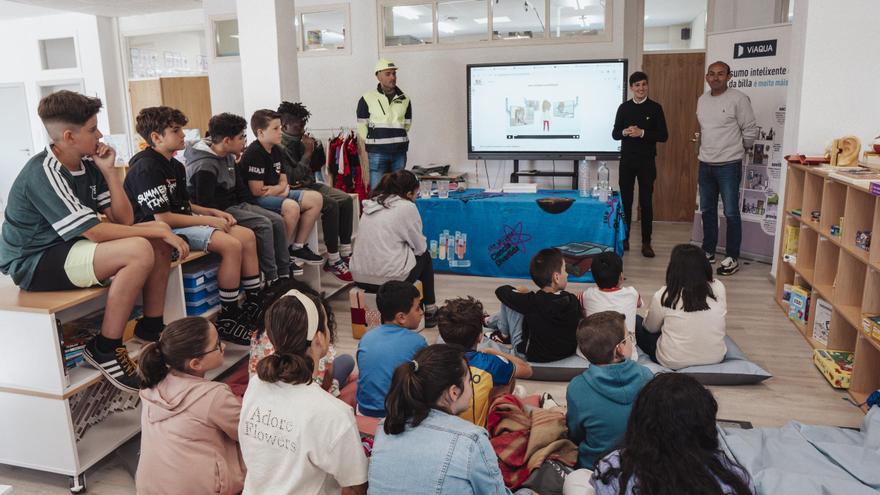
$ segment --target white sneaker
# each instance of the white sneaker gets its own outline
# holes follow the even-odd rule
[[[730,257],[726,257],[721,263],[719,267],[717,268],[716,273],[722,276],[728,276],[732,275],[738,271],[740,266],[737,259]]]

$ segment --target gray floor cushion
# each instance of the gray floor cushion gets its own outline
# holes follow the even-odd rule
[[[690,375],[705,385],[738,385],[759,383],[771,377],[770,373],[749,360],[739,347],[729,336],[725,336],[725,341],[727,348],[727,352],[723,361],[717,364],[694,366],[681,369],[677,372]],[[644,353],[640,353],[639,363],[647,367],[655,374],[662,372],[671,372],[674,371],[651,361]]]

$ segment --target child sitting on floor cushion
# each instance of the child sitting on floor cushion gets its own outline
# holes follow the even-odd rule
[[[528,379],[532,374],[531,366],[521,358],[490,348],[476,350],[483,337],[483,306],[479,301],[471,297],[448,300],[438,311],[438,325],[440,335],[445,343],[458,345],[466,350],[464,356],[468,363],[474,384],[474,398],[470,407],[459,415],[477,425],[485,427],[490,403],[496,395],[512,392],[516,378]]]
[[[611,311],[604,311],[589,316],[580,323],[577,334],[580,350],[592,365],[569,383],[566,394],[567,406],[566,420],[570,439],[578,445],[578,467],[591,468],[599,456],[616,446],[624,433],[631,406],[640,390],[653,376],[650,370],[629,359],[634,345],[625,327],[623,314]]]
[[[576,296],[566,291],[568,276],[561,251],[555,247],[540,250],[532,259],[529,270],[532,279],[540,290],[533,292],[524,287],[515,288],[507,284],[496,289],[496,295],[503,305],[502,310],[488,321],[488,325],[499,330],[508,336],[515,352],[526,357],[531,362],[549,362],[559,360],[575,354],[577,346],[575,334],[581,315],[580,305]]]
[[[594,257],[590,269],[596,283],[596,287],[590,287],[581,294],[580,301],[585,317],[603,311],[615,311],[625,316],[627,330],[630,335],[631,342],[635,344],[635,328],[641,319],[636,310],[642,306],[642,301],[638,292],[634,287],[623,287],[624,276],[622,259],[615,252],[604,252]],[[637,360],[638,356],[634,345],[631,360]]]
[[[238,494],[242,490],[245,470],[238,444],[238,426],[241,403],[226,384],[205,379],[205,373],[222,366],[225,346],[213,324],[204,318],[187,317],[167,325],[158,342],[148,344],[140,355],[139,366],[144,388],[139,392],[143,402],[141,418],[141,448],[136,477],[137,492],[141,494],[194,493]]]
[[[726,292],[724,285],[713,277],[711,266],[700,248],[687,244],[682,244],[674,247],[666,273],[666,284],[654,294],[643,328],[637,328],[636,334],[638,346],[654,361],[668,368],[676,370],[691,366],[714,364],[722,362],[727,351],[725,342]]]

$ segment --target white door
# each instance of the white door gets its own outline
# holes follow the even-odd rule
[[[0,84],[0,114],[0,198],[1,202],[0,206],[5,207],[9,191],[16,177],[34,151],[25,90],[23,84]]]

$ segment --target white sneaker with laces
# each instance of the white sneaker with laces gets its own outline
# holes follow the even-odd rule
[[[728,276],[732,275],[738,271],[740,266],[737,259],[728,256],[722,261],[716,271],[717,274],[723,276]]]

